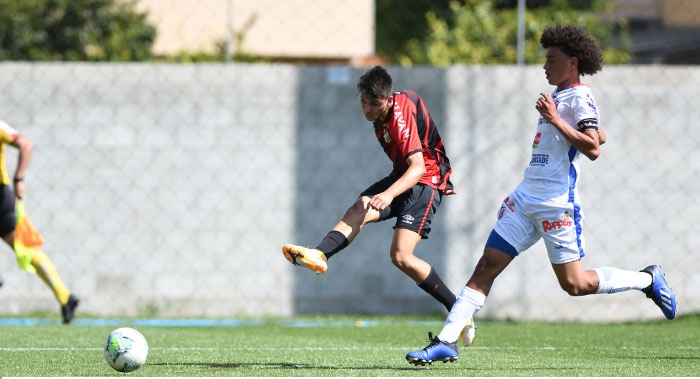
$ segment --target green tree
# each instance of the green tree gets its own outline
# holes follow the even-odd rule
[[[134,0],[0,0],[0,60],[55,61],[142,61],[152,58],[151,48],[156,36],[156,28],[146,22],[146,14],[137,12]]]
[[[426,13],[430,11],[440,18],[447,18],[450,14],[449,4],[453,0],[375,0],[375,15],[376,53],[380,56],[392,60],[402,51],[406,42],[411,39],[419,39],[426,35],[428,28],[425,18]]]
[[[517,60],[517,10],[510,1],[496,0],[465,0],[464,2],[454,1],[449,2],[449,16],[445,18],[432,11],[426,12],[427,32],[423,38],[413,38],[407,41],[403,48],[392,58],[402,65],[426,64],[442,66],[453,64],[514,64]],[[526,63],[541,63],[543,52],[539,43],[539,38],[544,27],[551,24],[573,24],[581,26],[591,33],[601,46],[603,50],[605,62],[609,64],[619,64],[628,62],[630,58],[630,42],[625,24],[616,25],[610,22],[613,3],[608,1],[594,0],[584,2],[576,0],[574,6],[567,0],[540,1],[540,6],[528,8],[525,15],[525,49],[524,54]]]

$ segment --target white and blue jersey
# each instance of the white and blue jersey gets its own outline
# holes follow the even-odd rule
[[[558,202],[562,201],[567,202],[577,198],[577,185],[580,173],[579,158],[581,153],[566,140],[556,128],[540,116],[536,133],[532,146],[532,153],[530,162],[524,173],[524,177],[517,190],[540,199]],[[599,116],[595,101],[589,87],[584,84],[563,89],[552,94],[559,115],[571,126],[583,131],[599,124]]]
[[[583,213],[580,208],[577,186],[580,175],[579,158],[581,153],[561,134],[557,128],[540,116],[532,148],[531,158],[523,179],[514,191],[504,200],[498,213],[498,221],[493,231],[515,249],[492,242],[501,239],[489,240],[487,246],[497,247],[513,257],[543,238],[552,264],[560,264],[580,260],[584,255],[584,244],[582,230]],[[554,92],[552,96],[560,116],[571,126],[580,131],[597,130],[599,122],[599,116],[595,101],[589,87],[585,85],[577,85]]]

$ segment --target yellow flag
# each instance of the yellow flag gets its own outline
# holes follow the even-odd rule
[[[18,199],[16,202],[16,211],[17,221],[15,230],[14,247],[18,264],[20,268],[34,274],[36,271],[32,264],[32,260],[35,252],[43,246],[43,238],[41,234],[35,226],[31,222],[26,214],[22,200]]]

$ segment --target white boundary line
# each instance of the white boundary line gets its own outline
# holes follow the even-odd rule
[[[360,347],[282,347],[219,347],[215,348],[211,347],[155,347],[151,346],[148,350],[155,351],[259,351],[357,351],[361,350],[392,351],[408,351],[416,347],[378,347],[374,348]],[[496,350],[511,351],[526,350],[530,351],[535,350],[551,351],[576,350],[616,350],[643,351],[652,349],[656,350],[656,347],[609,347],[605,348],[597,347],[584,348],[580,347],[507,347],[499,346],[493,347],[473,346],[466,349],[470,351],[477,350]],[[101,351],[103,348],[73,348],[51,347],[3,347],[0,351],[12,352],[33,351]],[[674,347],[674,350],[700,350],[700,346],[686,346],[684,347]]]

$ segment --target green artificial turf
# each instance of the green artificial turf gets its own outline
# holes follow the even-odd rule
[[[548,376],[561,377],[584,376],[633,376],[637,377],[700,376],[700,315],[681,317],[675,320],[610,324],[493,322],[478,320],[477,338],[472,348],[460,348],[459,361],[448,363],[437,362],[423,367],[410,365],[405,361],[405,353],[427,345],[427,331],[439,332],[443,318],[339,316],[257,320],[222,326],[169,326],[140,325],[134,320],[121,320],[119,326],[131,326],[141,331],[149,342],[150,351],[147,363],[136,371],[126,374],[113,371],[103,359],[102,346],[109,332],[117,327],[87,320],[80,324],[36,323],[32,325],[10,325],[0,323],[0,376],[111,376],[200,377],[204,376],[303,377],[350,376],[354,377],[465,376]]]

